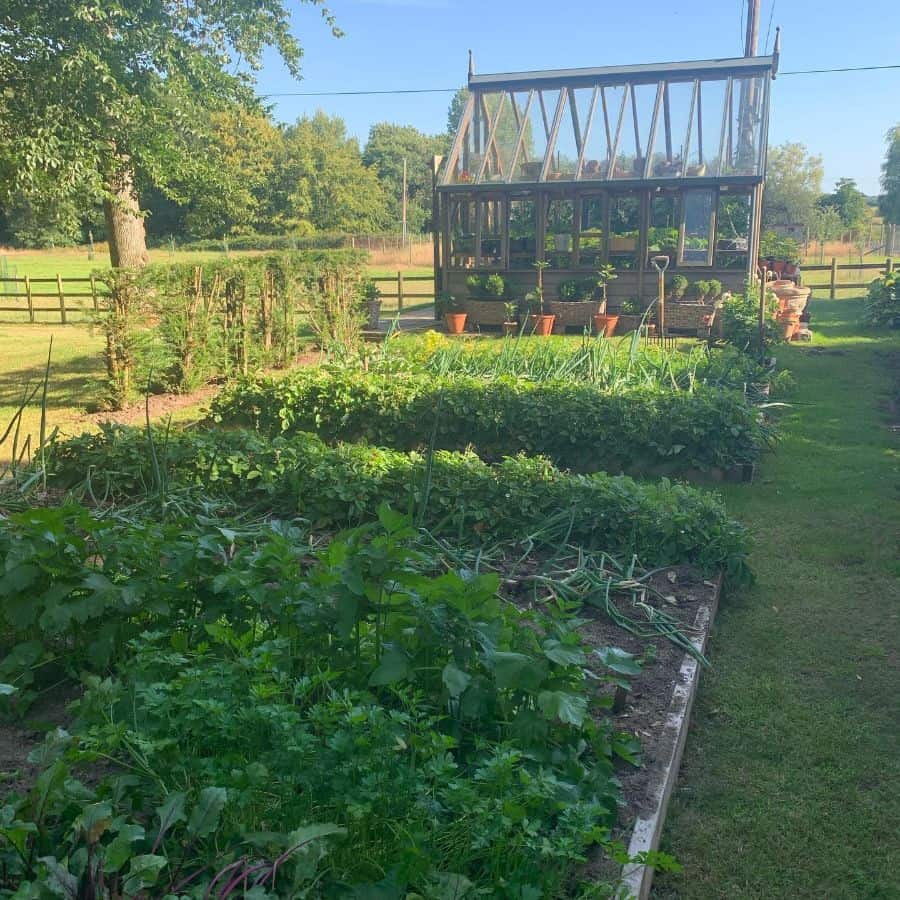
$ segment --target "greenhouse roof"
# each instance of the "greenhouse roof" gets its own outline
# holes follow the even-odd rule
[[[764,175],[770,81],[777,71],[778,55],[770,56],[611,67],[469,75],[469,98],[462,115],[454,143],[440,176],[440,186],[497,188],[502,185],[597,183],[643,182],[660,183],[692,181],[759,182]]]

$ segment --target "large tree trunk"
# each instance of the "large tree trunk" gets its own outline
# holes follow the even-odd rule
[[[104,200],[104,210],[107,227],[110,257],[112,266],[116,268],[139,268],[149,263],[149,255],[147,251],[144,220],[140,213],[139,200],[135,189],[131,172],[127,170],[112,180],[109,186],[110,192],[113,196]]]

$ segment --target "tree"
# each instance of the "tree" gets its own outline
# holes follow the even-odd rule
[[[290,10],[285,0],[105,0],[101,3],[78,0],[6,0],[0,11],[0,129],[17,137],[0,147],[0,186],[7,197],[26,197],[48,188],[61,200],[83,190],[104,201],[112,265],[137,266],[147,260],[144,224],[138,196],[138,185],[147,181],[164,190],[192,180],[216,188],[220,174],[202,149],[210,134],[210,112],[256,106],[249,72],[259,67],[264,50],[274,47],[294,77],[299,76],[302,48],[290,32]],[[329,11],[321,11],[337,35]]]
[[[879,212],[889,224],[900,225],[900,123],[889,130],[886,137],[888,145],[882,169],[881,184],[883,192],[879,199]]]
[[[388,221],[387,204],[383,188],[375,171],[365,168],[357,139],[347,136],[345,122],[339,117],[330,117],[319,110],[312,118],[304,117],[284,131],[285,150],[279,166],[278,205],[287,219],[293,221],[306,220],[317,229],[338,232],[380,231],[386,228]]]
[[[818,205],[823,208],[831,208],[836,211],[844,228],[848,230],[859,229],[866,221],[869,208],[866,196],[857,188],[855,180],[847,178],[842,178],[837,181],[834,192],[820,198]]]
[[[821,185],[824,173],[821,157],[809,155],[805,146],[798,143],[787,143],[769,150],[763,210],[763,221],[766,226],[781,224],[796,224],[811,225],[821,190]]]
[[[447,115],[447,133],[451,141],[454,137],[458,129],[459,123],[469,97],[469,90],[464,87],[457,90],[450,102]]]
[[[445,155],[450,146],[447,135],[429,136],[410,126],[396,125],[384,122],[372,126],[363,155],[364,164],[375,171],[385,193],[388,217],[392,226],[398,227],[402,219],[403,162],[407,162],[407,187],[408,201],[407,218],[408,230],[412,233],[422,233],[430,228],[432,196],[432,158],[436,155]]]

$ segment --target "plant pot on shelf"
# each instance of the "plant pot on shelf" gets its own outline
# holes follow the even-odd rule
[[[463,334],[467,317],[466,312],[458,313],[447,312],[444,316],[445,325],[446,329],[449,334]]]
[[[532,329],[533,334],[541,336],[551,336],[556,316],[551,314],[534,314],[529,317],[529,323]]]
[[[619,320],[619,315],[602,314],[598,314],[593,316],[594,327],[598,335],[602,335],[606,337],[611,337],[614,333]]]

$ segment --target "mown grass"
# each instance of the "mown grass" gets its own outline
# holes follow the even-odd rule
[[[682,875],[657,876],[655,898],[760,898],[895,898],[900,896],[897,843],[900,826],[900,701],[898,663],[900,659],[898,450],[883,407],[892,385],[888,353],[900,353],[900,340],[860,327],[861,301],[824,301],[814,303],[815,344],[781,349],[782,362],[796,374],[799,385],[778,452],[764,462],[759,480],[751,486],[729,486],[725,491],[729,511],[752,528],[758,542],[750,561],[759,578],[755,587],[724,598],[709,648],[714,667],[704,674],[679,784],[663,843],[685,866]]]
[[[53,341],[50,375],[47,394],[47,431],[58,425],[62,431],[70,428],[87,407],[98,402],[102,393],[101,380],[104,374],[102,353],[103,338],[86,327],[78,325],[50,326],[37,324],[15,325],[0,326],[0,435],[4,431],[18,409],[27,386],[37,384],[43,380],[51,337]],[[23,413],[19,446],[28,434],[32,434],[32,443],[36,442],[39,434],[41,412],[40,391]],[[12,437],[0,446],[0,465],[10,459]]]

